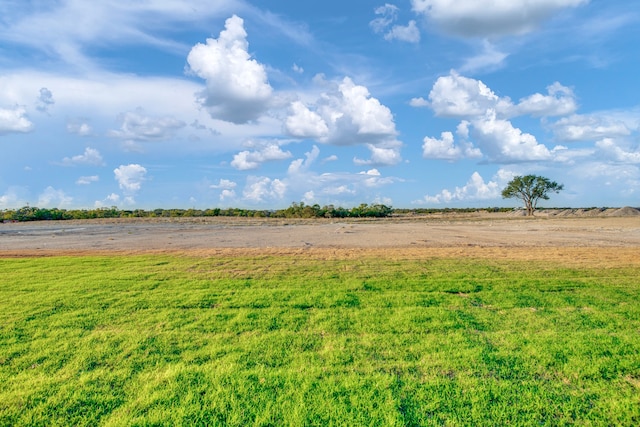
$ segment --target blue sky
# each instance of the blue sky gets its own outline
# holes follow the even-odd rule
[[[615,0],[434,0],[292,2],[288,0],[164,0],[137,2],[126,0],[1,0],[0,11],[0,210],[26,206],[69,208],[117,207],[124,209],[235,207],[280,208],[298,202],[351,206],[363,203],[382,203],[401,208],[515,206],[518,202],[501,200],[500,191],[514,175],[540,174],[566,186],[544,206],[640,206],[640,49],[640,14],[634,2]]]

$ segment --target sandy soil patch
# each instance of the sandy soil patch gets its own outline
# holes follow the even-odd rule
[[[566,263],[610,265],[640,265],[640,216],[616,217],[555,217],[544,216],[531,219],[505,214],[468,215],[409,217],[374,220],[289,220],[232,218],[143,219],[70,221],[0,224],[0,257],[68,255],[146,253],[181,253],[195,256],[276,254],[295,254],[323,258],[367,256],[382,256],[390,258],[443,257],[468,257],[541,260],[552,259]]]

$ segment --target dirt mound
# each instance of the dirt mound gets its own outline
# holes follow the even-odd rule
[[[551,216],[563,217],[570,216],[573,214],[573,209],[562,209],[558,210],[548,210],[548,214]]]
[[[554,217],[584,218],[587,217],[623,217],[640,216],[640,209],[631,207],[624,207],[622,208],[577,208],[555,209],[541,209],[536,211],[535,215],[539,217],[543,216]],[[526,215],[526,211],[521,210],[516,213],[510,216],[521,216]]]
[[[623,217],[636,216],[640,216],[640,210],[636,208],[628,207],[629,206],[625,207],[613,210],[612,210],[606,214],[609,216]]]

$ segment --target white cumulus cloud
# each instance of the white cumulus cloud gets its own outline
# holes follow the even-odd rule
[[[235,190],[225,189],[223,190],[222,190],[219,197],[220,201],[231,200],[235,199],[236,198],[236,194]]]
[[[640,149],[637,147],[633,148],[629,147],[625,147],[620,143],[611,138],[605,138],[596,142],[596,147],[607,157],[616,162],[635,164],[640,164]]]
[[[628,136],[632,133],[632,125],[621,118],[604,113],[598,114],[581,115],[575,114],[558,120],[552,126],[556,138],[562,141],[592,141],[601,139]],[[636,131],[638,125],[636,124]]]
[[[33,123],[28,118],[26,114],[26,108],[19,106],[11,109],[0,108],[0,135],[11,133],[26,133],[32,131],[34,127]]]
[[[428,195],[422,200],[416,202],[420,204],[428,203],[435,204],[445,204],[453,202],[487,200],[499,198],[501,193],[500,186],[497,180],[486,182],[478,172],[474,172],[467,183],[461,187],[456,187],[452,190],[444,189],[438,194],[433,196]]]
[[[247,34],[244,28],[244,21],[239,17],[235,15],[226,20],[225,28],[220,34],[218,39],[208,38],[206,44],[198,43],[192,48],[187,59],[191,71],[206,81],[206,90],[200,94],[202,103],[208,110],[212,117],[238,124],[246,123],[257,119],[265,112],[269,105],[273,90],[268,81],[265,66],[250,57],[248,50]]]
[[[55,207],[60,208],[68,206],[73,202],[73,198],[69,196],[62,190],[57,190],[49,185],[38,197],[37,206],[42,208]]]
[[[218,183],[210,185],[210,188],[220,190],[219,199],[221,202],[229,200],[235,200],[236,196],[235,188],[237,187],[237,183],[233,181],[225,179],[220,179]]]
[[[105,199],[101,200],[95,201],[94,205],[96,208],[100,208],[109,206],[117,206],[121,199],[120,195],[114,193],[109,194]]]
[[[363,171],[358,174],[361,179],[363,184],[367,187],[378,187],[384,185],[393,183],[397,179],[390,177],[383,177],[379,170],[374,168],[366,171]]]
[[[127,165],[121,165],[117,168],[114,171],[115,178],[118,183],[120,188],[127,194],[133,194],[139,191],[146,177],[147,171],[144,167],[138,164],[131,164]]]
[[[515,127],[510,121],[497,118],[495,111],[489,110],[485,116],[472,121],[473,125],[472,134],[475,138],[478,145],[490,160],[500,162],[510,162],[540,160],[547,160],[551,159],[551,153],[545,145],[538,143],[537,139],[532,134],[526,133]]]
[[[220,179],[218,183],[219,184],[212,184],[209,188],[216,189],[232,189],[236,187],[237,183],[236,182],[225,179]]]
[[[4,194],[0,194],[0,208],[18,208],[27,205],[28,195],[26,189],[20,187],[12,186],[7,189]]]
[[[430,105],[429,101],[425,99],[422,97],[415,97],[410,100],[409,104],[410,106],[419,108],[422,107],[429,107]]]
[[[301,101],[295,101],[290,105],[291,114],[287,118],[285,124],[286,131],[292,136],[298,138],[312,138],[316,139],[326,137],[329,132],[329,128],[320,115],[310,110]]]
[[[286,178],[282,182],[286,185],[287,191],[293,194],[303,194],[302,200],[306,203],[337,204],[362,202],[363,198],[371,200],[375,199],[377,195],[371,193],[383,186],[392,184],[402,180],[394,177],[385,177],[378,169],[373,168],[357,173],[325,173],[319,174],[312,170],[312,165],[320,158],[320,149],[314,145],[312,149],[305,154],[305,158],[300,158],[291,162]],[[359,199],[354,198],[359,195]]]
[[[444,117],[463,117],[478,116],[486,114],[487,110],[492,109],[502,115],[509,115],[513,109],[513,104],[509,98],[502,98],[497,95],[487,86],[482,81],[462,76],[452,71],[449,75],[440,77],[435,82],[429,96],[430,105],[437,116]]]
[[[473,146],[473,144],[467,142],[457,145],[455,143],[453,133],[446,131],[441,133],[441,139],[425,137],[423,141],[423,158],[447,160],[451,161],[458,160],[465,158],[478,158],[482,156],[481,151]]]
[[[400,163],[402,159],[400,152],[402,144],[400,141],[392,140],[385,143],[376,145],[372,144],[367,144],[367,147],[370,151],[370,158],[366,159],[354,158],[354,163],[358,165],[372,165],[376,166],[393,165]]]
[[[341,123],[340,119],[344,118],[351,124],[355,125],[358,134],[367,135],[382,135],[384,136],[396,134],[395,126],[391,112],[389,108],[381,104],[379,100],[371,96],[367,88],[361,85],[356,85],[350,78],[346,77],[338,86],[339,93],[331,101],[337,103],[337,110],[344,114],[340,117],[336,117],[335,123]],[[335,110],[328,105],[326,106],[332,114]]]
[[[557,82],[547,87],[548,94],[544,95],[537,93],[525,98],[521,99],[517,106],[517,110],[519,114],[526,114],[534,116],[565,116],[574,113],[578,108],[573,91],[569,88],[564,86]]]
[[[279,179],[273,179],[266,177],[249,176],[247,179],[247,183],[243,191],[243,198],[247,201],[254,203],[259,203],[267,201],[279,201],[283,199],[287,189],[287,184]]]
[[[314,145],[311,151],[305,153],[305,159],[297,159],[292,161],[288,169],[288,175],[297,175],[301,173],[307,172],[311,166],[317,159],[320,153],[320,151],[318,147]]]
[[[231,162],[231,166],[239,170],[249,170],[258,168],[263,163],[269,161],[285,160],[291,157],[293,155],[288,151],[283,151],[277,143],[265,143],[259,145],[258,149],[251,151],[243,151],[236,154]]]
[[[556,147],[550,150],[545,144],[538,142],[535,136],[516,127],[509,119],[515,117],[526,115],[534,117],[566,116],[575,112],[577,105],[573,91],[557,82],[547,87],[547,95],[538,93],[522,98],[518,104],[514,104],[509,97],[498,96],[492,89],[479,80],[462,76],[452,71],[449,75],[438,78],[430,91],[428,104],[437,116],[462,119],[456,131],[462,140],[456,144],[452,132],[443,132],[440,139],[428,136],[423,139],[423,157],[441,159],[451,161],[464,158],[477,158],[485,156],[490,162],[507,163],[531,161],[555,160],[561,162],[569,162],[585,153],[568,150],[564,147]],[[565,123],[568,119],[563,117],[554,124],[556,129],[566,129]],[[423,103],[417,99],[411,104],[419,106]]]
[[[348,76],[338,83],[324,82],[329,89],[323,92],[314,103],[304,105],[300,100],[291,104],[290,113],[285,122],[285,129],[289,135],[298,138],[312,138],[321,143],[343,146],[350,145],[363,145],[370,149],[372,155],[370,160],[364,160],[372,164],[387,165],[396,164],[401,161],[400,150],[402,143],[396,139],[397,132],[391,110],[370,94],[369,90],[364,86],[355,84]]]

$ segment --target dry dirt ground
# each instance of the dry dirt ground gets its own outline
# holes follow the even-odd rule
[[[561,263],[608,266],[640,266],[640,215],[630,214],[619,216],[595,215],[545,215],[543,211],[534,218],[528,218],[509,213],[482,213],[443,215],[411,216],[372,220],[313,220],[226,218],[221,217],[172,219],[168,218],[37,222],[0,224],[0,257],[145,253],[171,253],[197,256],[279,254],[296,254],[323,259],[369,256],[401,259],[439,257],[468,257],[543,260],[554,260]]]

